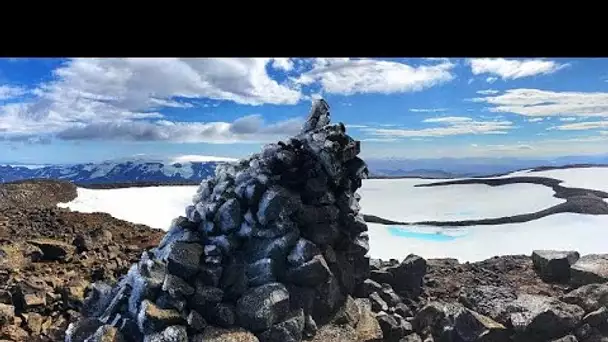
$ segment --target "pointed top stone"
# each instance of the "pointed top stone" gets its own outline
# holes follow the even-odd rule
[[[323,99],[314,100],[312,105],[311,110],[307,119],[303,126],[302,133],[305,133],[322,127],[330,123],[330,117],[329,106],[327,102]]]

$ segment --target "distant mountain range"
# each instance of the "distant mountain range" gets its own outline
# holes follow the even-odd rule
[[[127,161],[125,162],[106,162],[94,164],[93,163],[70,165],[54,165],[31,168],[23,165],[18,166],[0,165],[0,182],[7,182],[26,179],[58,179],[71,181],[78,184],[100,184],[140,182],[153,183],[182,182],[197,182],[213,174],[217,165],[222,162],[213,161],[205,162],[194,162],[172,163],[136,161]]]
[[[188,156],[188,158],[169,160],[126,159],[94,163],[88,163],[69,165],[46,165],[0,164],[0,182],[6,182],[36,178],[68,180],[78,184],[149,183],[196,183],[213,174],[217,165],[234,160],[230,158],[225,158],[198,156]],[[594,165],[608,165],[608,155],[600,156],[574,156],[543,160],[535,160],[511,158],[472,158],[410,159],[366,159],[372,177],[391,177],[426,178],[444,179],[470,177],[477,177],[497,175],[525,169],[547,169],[567,167],[571,165],[589,166]]]

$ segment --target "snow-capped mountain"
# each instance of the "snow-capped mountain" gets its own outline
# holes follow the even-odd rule
[[[0,165],[0,182],[7,182],[28,179],[38,178],[67,180],[80,184],[97,184],[143,182],[197,182],[213,174],[217,165],[231,161],[227,159],[213,159],[206,161],[186,161],[182,162],[168,161],[131,160],[123,161],[112,161],[97,163],[92,163],[68,165],[53,165],[35,168],[19,165]]]

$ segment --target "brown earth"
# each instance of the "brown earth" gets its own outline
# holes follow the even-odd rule
[[[139,259],[143,250],[157,245],[164,234],[163,231],[117,219],[105,213],[79,213],[55,207],[58,202],[64,202],[75,198],[76,188],[71,183],[46,181],[33,181],[2,185],[0,201],[0,311],[3,304],[14,307],[14,314],[5,322],[0,322],[0,340],[25,341],[63,341],[66,326],[76,318],[90,283],[97,280],[113,281],[126,273],[131,264]]]

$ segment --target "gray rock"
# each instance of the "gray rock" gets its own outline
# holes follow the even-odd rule
[[[400,341],[401,342],[423,342],[423,341],[419,335],[415,333],[411,333],[413,334],[410,334],[401,338]]]
[[[360,312],[359,320],[355,328],[358,337],[358,341],[365,342],[379,342],[383,340],[383,334],[382,329],[376,318],[371,310],[371,305],[368,299],[361,299],[359,298],[354,301],[359,308],[359,314]]]
[[[486,286],[479,286],[466,288],[461,294],[459,300],[466,307],[489,317],[503,324],[508,324],[511,304],[517,300],[517,295],[513,288],[506,287]]]
[[[166,309],[161,309],[153,303],[148,300],[143,300],[140,311],[137,317],[139,329],[147,335],[162,331],[170,326],[184,324],[186,323],[180,314],[176,310]]]
[[[387,270],[371,270],[370,273],[370,279],[379,284],[392,284],[395,282],[393,274]]]
[[[582,320],[583,324],[588,324],[593,327],[599,327],[604,325],[608,325],[608,309],[604,306],[592,312],[591,312],[584,316]]]
[[[281,212],[287,200],[285,194],[281,191],[277,189],[269,189],[263,194],[259,204],[259,208],[257,214],[257,218],[260,224],[264,225],[271,221],[276,220]]]
[[[263,184],[256,180],[253,180],[252,182],[248,184],[245,190],[245,196],[250,206],[257,204],[265,190],[265,188]]]
[[[258,338],[253,334],[249,332],[244,329],[236,327],[227,329],[222,328],[218,327],[210,326],[205,329],[203,334],[196,335],[192,338],[192,342],[259,342]]]
[[[550,342],[578,342],[578,339],[573,335],[567,335],[558,339],[553,340]]]
[[[87,296],[83,302],[83,305],[81,311],[85,317],[89,317],[100,316],[112,299],[112,287],[104,282],[96,282],[91,285],[90,290]],[[0,317],[0,325],[2,320]]]
[[[186,327],[178,325],[174,326],[170,326],[166,328],[162,331],[157,333],[153,333],[145,336],[143,341],[146,342],[188,342],[188,337]]]
[[[186,319],[188,326],[194,331],[198,332],[202,332],[207,327],[207,323],[200,313],[194,310],[191,310]]]
[[[205,285],[201,280],[197,280],[195,287],[195,292],[191,300],[192,306],[201,310],[205,308],[208,303],[217,303],[222,301],[224,296],[224,291],[221,289],[216,287]]]
[[[580,287],[560,297],[561,301],[571,304],[577,305],[583,308],[585,312],[589,312],[597,310],[604,306],[608,306],[608,284],[588,284]]]
[[[347,324],[353,327],[356,327],[360,319],[361,311],[360,307],[351,296],[347,296],[345,301],[335,316],[333,322],[336,324]]]
[[[315,336],[309,342],[353,342],[358,341],[358,335],[355,329],[348,325],[322,325],[318,330]]]
[[[203,284],[214,287],[218,287],[223,273],[223,269],[220,265],[215,265],[205,264],[207,265],[202,265],[200,269],[200,273],[197,277]]]
[[[271,258],[277,260],[284,260],[293,247],[297,242],[299,238],[299,234],[296,232],[292,232],[276,239],[250,239],[245,245],[245,255],[247,259],[253,262],[265,258]]]
[[[222,303],[206,304],[205,317],[208,322],[216,326],[227,328],[233,326],[236,322],[236,318],[235,307],[233,304],[220,302]]]
[[[380,296],[378,292],[374,292],[368,297],[371,301],[371,307],[373,312],[389,311],[388,310],[389,308],[387,304]]]
[[[239,324],[249,330],[256,332],[267,330],[274,324],[283,320],[289,312],[290,307],[289,300],[289,293],[283,284],[279,283],[271,283],[250,289],[238,300],[236,310]]]
[[[297,266],[301,265],[310,260],[316,255],[320,254],[321,252],[315,244],[310,241],[306,239],[300,238],[296,244],[287,257],[288,263],[293,266]]]
[[[383,337],[384,341],[391,342],[398,342],[403,337],[413,332],[411,324],[405,321],[399,316],[392,315],[382,312],[377,315],[376,318],[381,328],[383,333]]]
[[[412,297],[416,297],[420,295],[422,291],[423,279],[427,270],[427,261],[419,256],[410,254],[402,261],[399,265],[387,268],[387,271],[391,273],[393,277],[392,281],[388,283],[398,292],[406,294]]]
[[[297,285],[313,287],[328,280],[332,273],[322,255],[315,255],[312,259],[297,267],[289,269],[286,275],[288,281]]]
[[[564,281],[570,279],[570,268],[580,257],[579,253],[575,251],[565,251],[543,250],[535,250],[532,254],[532,260],[535,268],[541,277],[543,279],[547,281]]]
[[[0,303],[0,326],[13,324],[12,323],[15,316],[15,308],[14,306]]]
[[[91,337],[86,340],[86,342],[120,342],[124,341],[124,337],[120,331],[116,328],[112,326],[108,325],[104,325],[99,327]]]
[[[382,289],[382,285],[379,283],[371,279],[365,279],[358,289],[358,296],[363,297],[369,297],[370,294],[374,292],[380,292]]]
[[[394,307],[398,304],[402,303],[402,301],[398,294],[387,284],[386,283],[378,293],[382,299],[386,302],[389,307]]]
[[[591,254],[582,256],[577,262],[572,265],[571,270],[571,282],[575,285],[580,286],[595,283],[603,283],[608,281],[608,254]]]
[[[245,270],[248,281],[248,285],[252,287],[258,286],[269,283],[275,282],[276,280],[275,268],[277,267],[273,259],[268,258],[264,258],[246,266]]]
[[[510,341],[510,335],[506,327],[488,317],[468,309],[462,308],[462,310],[458,310],[452,319],[453,319],[454,331],[462,341],[479,341],[506,342]]]
[[[186,281],[179,277],[171,274],[167,274],[164,281],[162,286],[162,290],[168,293],[172,297],[177,298],[181,298],[191,296],[194,292],[194,288],[187,283]]]
[[[343,293],[341,291],[339,282],[334,276],[330,276],[328,280],[315,288],[315,294],[313,306],[313,317],[318,324],[323,324],[328,318],[332,316],[343,302],[345,298]]]
[[[510,321],[515,331],[530,335],[540,339],[547,339],[559,337],[575,328],[581,321],[584,314],[584,310],[577,306],[565,303],[550,297],[521,294],[511,308]]]
[[[405,318],[409,317],[413,317],[413,313],[411,309],[404,303],[400,302],[402,303],[397,303],[394,307],[394,313],[398,314],[403,317]]]
[[[283,321],[275,324],[269,329],[259,335],[260,342],[300,342],[303,337],[303,332],[305,325],[305,318],[303,310],[301,309],[293,312]]]
[[[305,338],[309,339],[313,338],[316,334],[318,330],[316,323],[311,315],[306,315],[305,318],[304,328],[302,333]]]
[[[286,235],[287,233],[297,231],[298,227],[293,221],[288,218],[279,217],[277,220],[270,222],[265,226],[257,225],[253,226],[251,235],[257,238],[270,238],[270,239]]]
[[[323,222],[321,223],[314,223],[305,226],[306,230],[302,231],[302,235],[314,243],[319,246],[327,245],[331,245],[336,242],[339,237],[339,227],[337,223],[333,222]]]
[[[241,210],[240,203],[235,199],[230,199],[223,204],[222,204],[218,210],[217,216],[215,221],[218,225],[222,233],[227,234],[235,230],[240,226],[241,222]]]
[[[233,251],[238,247],[238,241],[232,236],[220,235],[218,236],[213,236],[208,238],[209,243],[216,245],[220,249],[223,254],[227,256],[231,255]]]
[[[199,264],[203,250],[201,245],[196,243],[191,243],[177,242],[172,245],[167,257],[167,269],[170,273],[185,279],[188,279],[196,274],[199,270]]]

